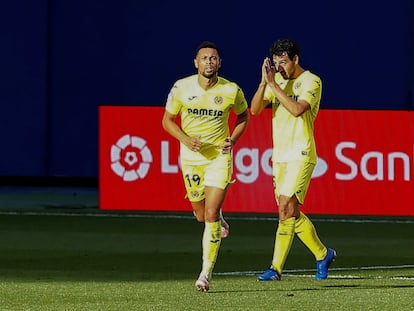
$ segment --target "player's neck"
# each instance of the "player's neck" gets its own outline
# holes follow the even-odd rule
[[[299,77],[299,76],[305,71],[299,64],[296,68],[293,76],[292,79],[295,79]]]
[[[201,75],[199,75],[198,78],[198,82],[201,88],[202,88],[205,90],[207,90],[211,88],[216,84],[218,80],[218,76],[216,75],[210,78],[207,78]]]

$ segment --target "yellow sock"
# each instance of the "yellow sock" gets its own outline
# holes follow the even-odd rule
[[[280,274],[282,274],[283,268],[285,263],[293,241],[294,235],[295,223],[296,219],[293,217],[279,222],[278,227],[276,234],[274,250],[273,258],[272,263],[273,269],[277,271]]]
[[[205,221],[205,226],[203,236],[202,244],[203,252],[203,256],[202,273],[207,275],[210,280],[212,273],[218,254],[221,242],[221,224],[220,220],[215,222],[210,223]]]
[[[296,220],[295,227],[295,232],[300,240],[304,243],[313,254],[315,256],[316,260],[320,260],[324,259],[327,253],[327,249],[324,244],[320,241],[315,228],[313,224],[309,218],[305,214],[301,212],[300,217]]]

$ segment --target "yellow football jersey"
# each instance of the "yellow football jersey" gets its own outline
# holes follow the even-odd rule
[[[233,110],[237,115],[247,110],[247,102],[243,92],[238,85],[223,78],[219,77],[217,82],[212,88],[205,90],[199,86],[197,79],[198,75],[193,75],[176,81],[169,94],[166,104],[166,110],[171,114],[176,115],[180,114],[181,118],[181,128],[189,137],[199,137],[202,143],[201,152],[193,152],[181,143],[180,148],[180,155],[182,163],[205,163],[209,160],[214,159],[221,151],[222,146],[226,138],[230,136],[230,132],[228,121],[230,110]]]
[[[304,71],[298,78],[290,80],[285,80],[280,73],[276,73],[275,78],[276,83],[286,92],[286,94],[296,100],[304,100],[309,103],[311,108],[298,117],[294,117],[284,106],[280,104],[268,85],[263,96],[272,102],[272,120],[273,142],[273,161],[279,162],[300,161],[308,161],[312,163],[316,163],[317,155],[314,134],[314,121],[318,113],[321,99],[322,85],[321,79],[316,75],[308,71]]]

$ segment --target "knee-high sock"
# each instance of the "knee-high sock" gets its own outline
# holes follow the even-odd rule
[[[213,269],[217,258],[221,242],[221,224],[220,220],[215,222],[210,223],[205,221],[205,226],[203,235],[202,246],[202,250],[203,254],[202,259],[203,259],[202,268],[202,273],[207,275],[209,279],[211,278]]]
[[[313,254],[315,256],[316,260],[320,260],[324,259],[327,253],[327,249],[324,244],[320,241],[315,228],[313,224],[309,218],[305,214],[301,212],[300,217],[296,220],[295,225],[295,232],[298,237]]]
[[[290,250],[293,241],[294,235],[295,224],[296,218],[292,217],[282,221],[279,221],[278,228],[276,234],[274,250],[273,258],[272,263],[273,268],[280,274],[282,274],[283,268]]]

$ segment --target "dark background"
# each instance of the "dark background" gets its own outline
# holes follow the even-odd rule
[[[273,41],[281,37],[289,37],[299,42],[302,48],[301,65],[322,77],[324,85],[322,109],[360,109],[413,110],[414,70],[414,2],[407,0],[383,1],[284,1],[243,2],[234,0],[217,2],[174,1],[57,0],[18,0],[3,3],[0,12],[0,30],[2,42],[0,52],[1,79],[0,83],[1,129],[0,177],[3,183],[22,178],[46,179],[59,178],[66,180],[73,178],[96,182],[98,172],[98,106],[103,105],[124,105],[163,106],[170,88],[176,79],[195,73],[193,62],[196,47],[204,40],[214,41],[220,46],[223,63],[220,75],[236,82],[242,87],[248,100],[252,97],[260,78],[261,63]],[[148,124],[149,129],[161,130],[160,125]]]

